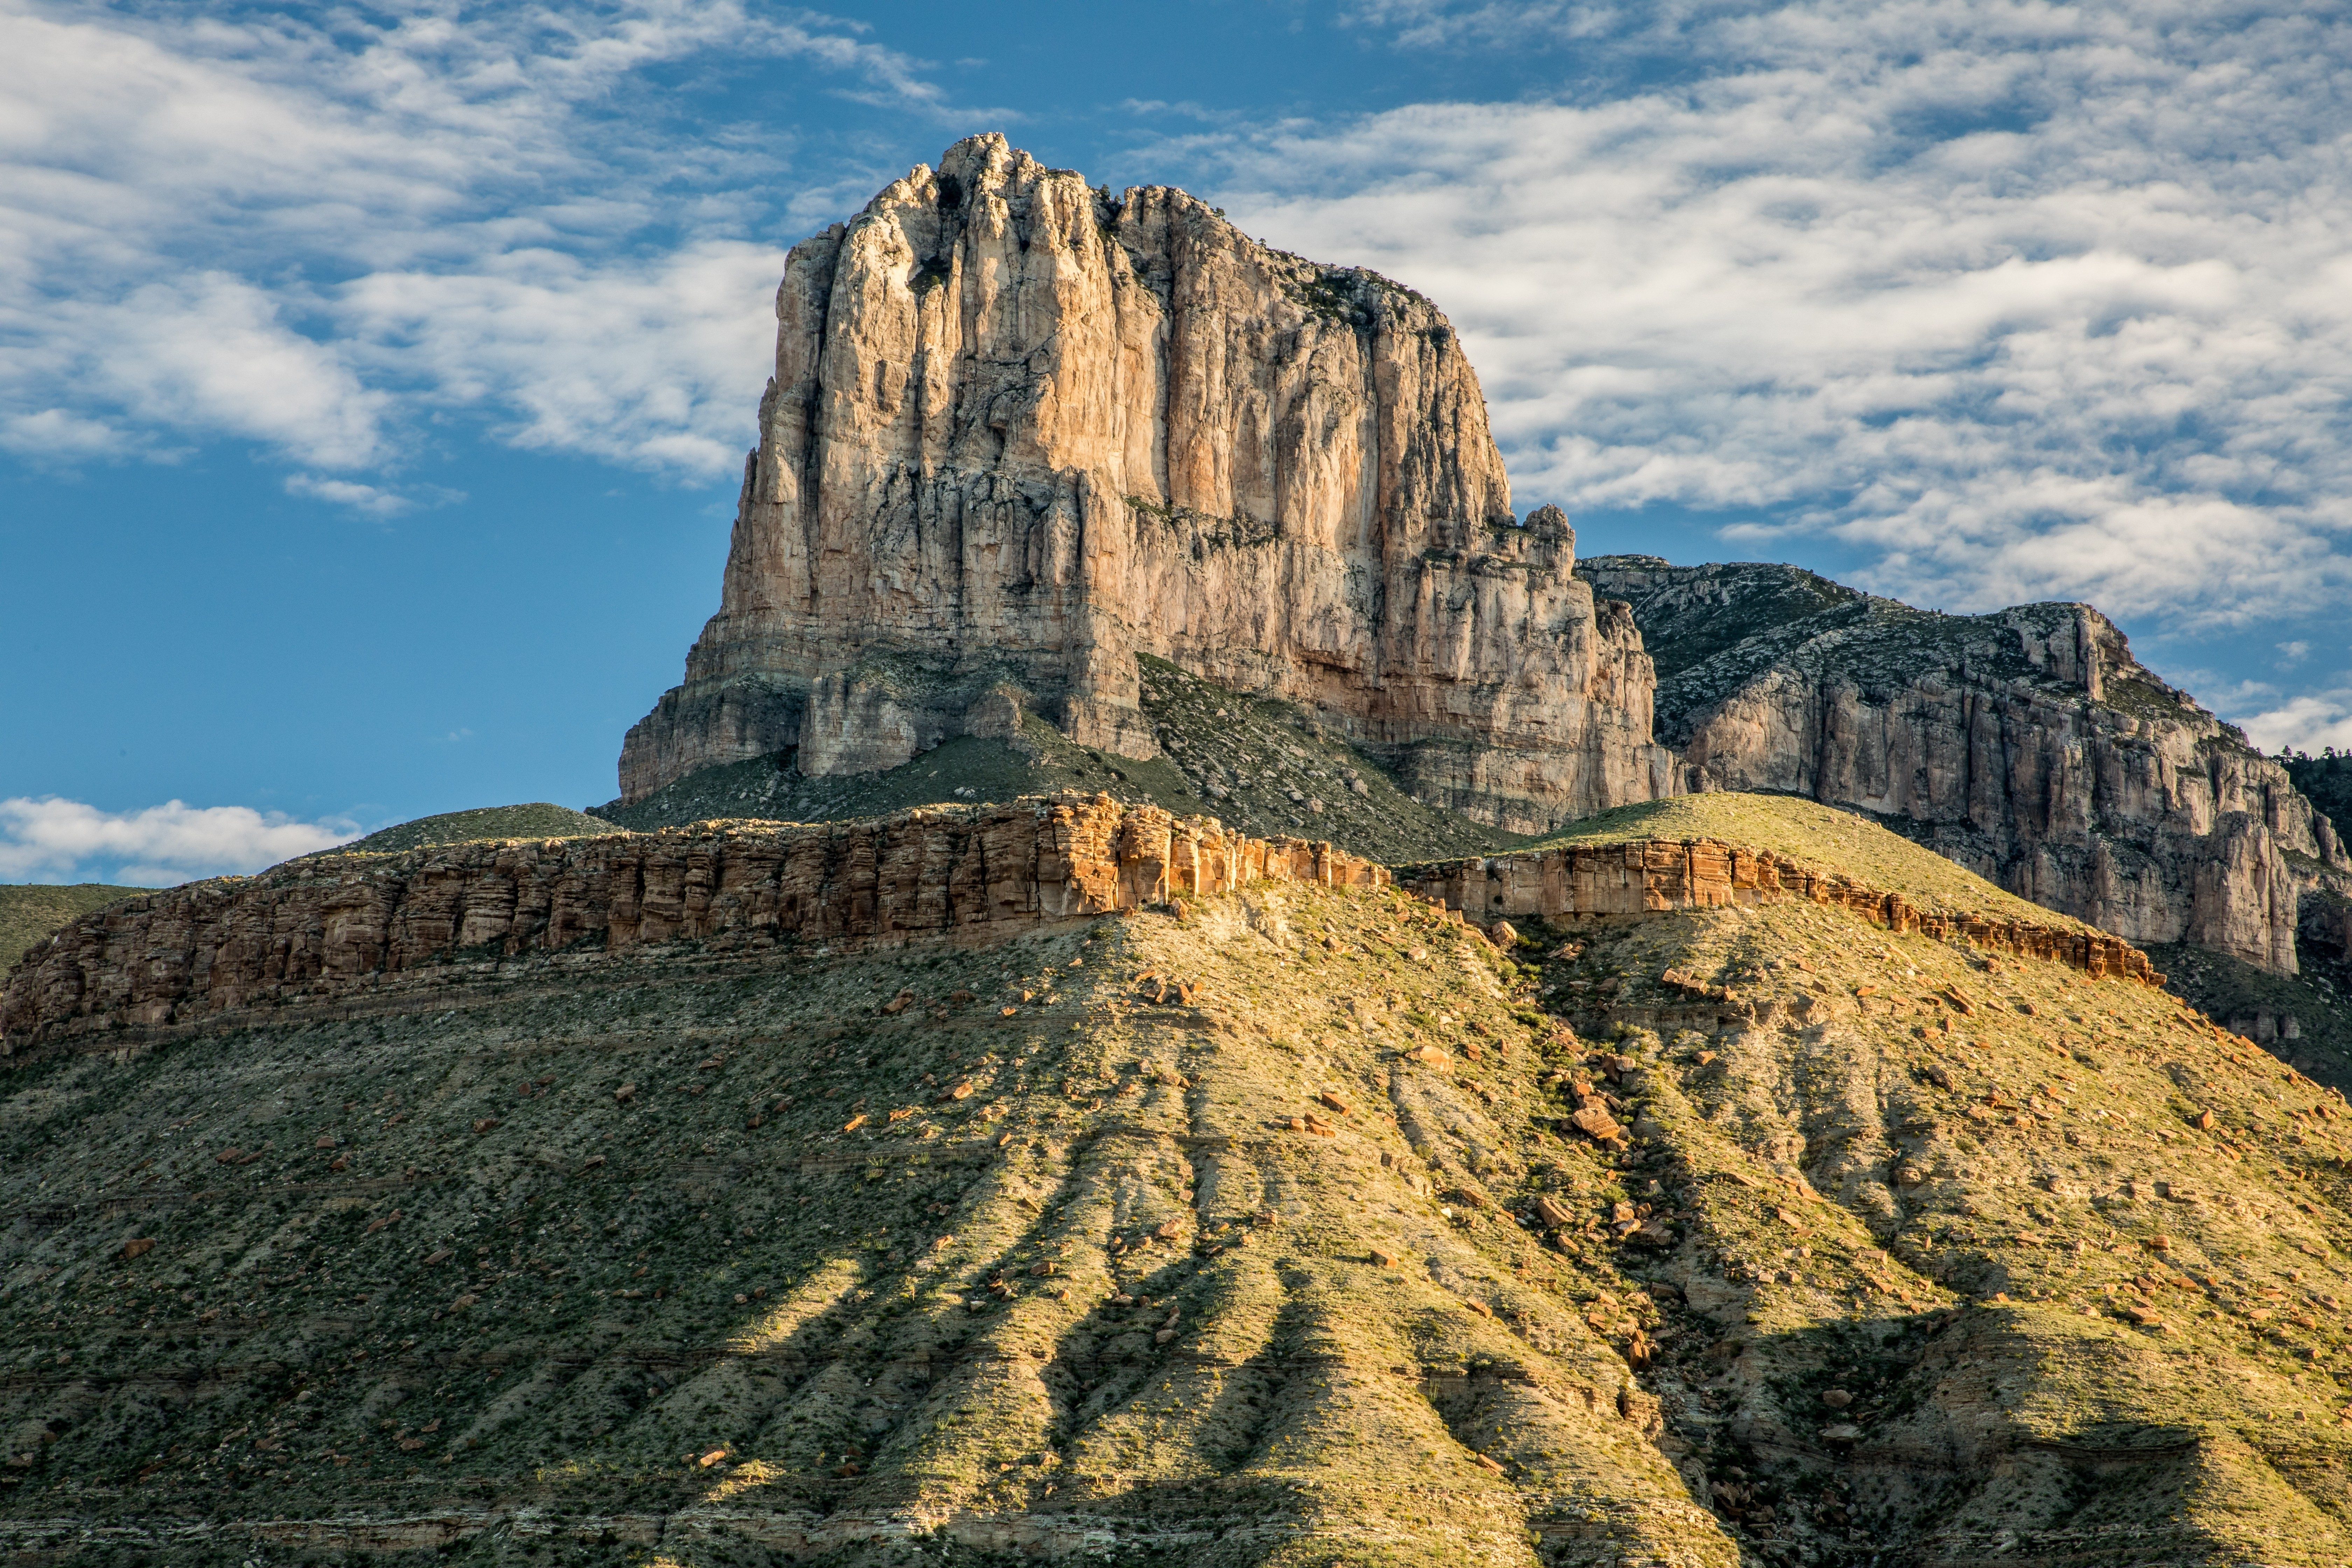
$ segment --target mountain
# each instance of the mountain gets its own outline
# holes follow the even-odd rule
[[[1782,791],[1864,810],[2008,889],[2148,946],[2209,953],[2284,978],[2344,947],[2352,856],[2281,766],[2133,658],[2122,633],[2090,606],[2044,604],[1969,617],[1927,613],[1788,566],[1672,566],[1651,556],[1576,561],[1574,530],[1554,506],[1517,518],[1473,371],[1444,317],[1421,295],[1367,271],[1310,262],[1257,243],[1181,190],[1107,192],[985,135],[961,142],[791,255],[778,298],[779,341],[715,615],[688,655],[686,676],[625,739],[610,820],[646,829],[722,815],[814,819],[1084,786],[1184,814],[1213,811],[1257,834],[1309,834],[1385,861],[1508,847],[1598,811],[1696,790]]]
[[[1861,810],[2034,902],[2077,916],[2141,944],[2188,943],[2283,976],[2298,972],[2297,929],[2305,900],[2352,889],[2352,855],[2281,765],[2135,660],[2120,630],[2086,605],[2032,605],[1981,616],[1939,615],[1845,587],[1794,567],[1748,563],[1675,567],[1652,556],[1587,559],[1578,571],[1606,599],[1626,602],[1658,672],[1657,737],[1678,756],[1680,790],[1781,791]]]
[[[988,803],[1074,789],[1160,807],[1180,816],[1213,815],[1243,833],[1258,837],[1308,835],[1352,854],[1390,863],[1505,847],[1526,840],[1407,794],[1373,749],[1349,742],[1293,703],[1229,691],[1146,654],[1136,657],[1140,709],[1159,742],[1159,755],[1140,760],[1079,745],[1034,713],[1024,712],[1006,738],[960,735],[895,768],[810,779],[793,766],[791,752],[697,770],[632,804],[615,800],[594,808],[596,816],[639,832],[719,818],[825,820],[878,815],[926,804]]]
[[[0,1531],[27,1559],[180,1564],[352,1561],[990,1563],[1047,1554],[1126,1564],[2338,1562],[2347,1552],[2346,1106],[2166,994],[2126,943],[2011,896],[1861,817],[1788,797],[1717,794],[1622,808],[1551,844],[1382,873],[1299,845],[1248,844],[1144,808],[1075,797],[806,827],[745,826],[333,856],[79,920],[8,982],[0,1178],[16,1221],[0,1251],[0,1348],[7,1355]]]
[[[782,754],[810,781],[888,771],[958,736],[1010,742],[1035,714],[1079,747],[1146,762],[1162,750],[1141,692],[1139,656],[1157,657],[1239,695],[1296,703],[1343,741],[1376,754],[1407,794],[1511,832],[1529,832],[1667,788],[1666,756],[1649,742],[1650,668],[1630,619],[1601,611],[1574,572],[1574,535],[1556,508],[1517,520],[1475,374],[1444,316],[1413,291],[1361,269],[1318,265],[1256,243],[1183,191],[1147,186],[1113,197],[988,135],[968,139],[882,191],[858,216],[793,248],[779,293],[776,372],[761,402],[717,612],[688,655],[685,679],[626,735],[618,769],[624,807],[707,768]]]

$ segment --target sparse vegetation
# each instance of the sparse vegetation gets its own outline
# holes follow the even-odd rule
[[[1504,951],[1410,897],[1288,885],[1034,934],[1005,944],[720,959],[678,949],[507,963],[401,1010],[361,1005],[16,1060],[0,1098],[0,1182],[20,1223],[3,1255],[0,1518],[16,1539],[157,1563],[244,1563],[266,1519],[270,1563],[334,1560],[362,1539],[460,1562],[783,1563],[810,1530],[910,1509],[939,1521],[922,1561],[994,1563],[1000,1540],[1083,1541],[1109,1562],[1501,1563],[1534,1535],[1545,1563],[1909,1561],[2334,1561],[2352,1369],[2340,1309],[2352,1286],[2344,1102],[2152,989],[1881,930],[1809,904],[1573,922]],[[1580,826],[1580,835],[1709,832],[1991,908],[2004,896],[1871,826],[1802,802],[1700,796]],[[823,1561],[879,1564],[905,1548],[845,1531]]]
[[[26,951],[75,917],[123,899],[143,895],[148,889],[86,883],[68,885],[26,884],[0,884],[0,974],[12,968]]]
[[[1245,696],[1199,679],[1161,659],[1139,658],[1141,706],[1163,750],[1160,757],[1139,761],[1076,744],[1034,713],[1024,713],[1018,742],[960,737],[886,772],[810,780],[792,770],[789,753],[701,770],[632,806],[614,802],[594,808],[597,817],[639,831],[729,816],[815,822],[875,816],[925,804],[996,802],[1074,789],[1159,805],[1178,815],[1214,816],[1250,835],[1327,840],[1348,852],[1389,862],[1482,852],[1526,841],[1414,798],[1398,785],[1389,760],[1328,733],[1305,710],[1277,700]]]
[[[395,853],[426,846],[488,839],[517,839],[590,837],[614,831],[614,824],[598,816],[548,803],[530,804],[467,810],[420,818],[381,830],[331,852]]]

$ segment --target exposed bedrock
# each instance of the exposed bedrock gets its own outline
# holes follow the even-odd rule
[[[290,862],[261,876],[189,884],[80,917],[28,952],[0,992],[0,1058],[40,1038],[111,1026],[184,1024],[233,1009],[363,994],[407,971],[435,974],[454,960],[572,954],[583,960],[677,941],[749,951],[789,942],[869,946],[922,939],[975,942],[1265,879],[1377,889],[1389,884],[1386,870],[1317,842],[1258,839],[1106,796],[1026,800],[1002,807],[921,810],[866,821],[814,826],[722,822],[647,835],[542,840],[480,840],[392,855],[331,855]]]
[[[1574,534],[1556,508],[1517,521],[1475,376],[1445,318],[1424,298],[1364,270],[1319,266],[1256,243],[1181,190],[1136,187],[1115,198],[988,135],[968,139],[881,192],[858,216],[794,247],[779,293],[776,364],[744,482],[719,610],[689,654],[685,681],[628,733],[619,765],[623,801],[634,802],[695,769],[789,749],[812,777],[889,768],[956,734],[1003,732],[1025,707],[1085,745],[1142,759],[1159,748],[1139,702],[1136,653],[1156,654],[1223,686],[1309,705],[1349,739],[1381,749],[1417,794],[1523,832],[1668,789],[1671,763],[1650,736],[1651,668],[1630,616],[1604,612],[1574,573]]]
[[[1629,601],[1659,670],[1658,739],[1677,750],[1682,790],[1782,791],[1868,812],[2008,889],[2142,944],[2192,942],[2280,973],[2294,973],[2298,902],[2319,888],[2347,882],[2352,867],[2329,822],[2241,734],[2137,663],[2120,629],[2087,605],[2040,604],[1976,616],[1944,616],[1857,592],[1792,567],[1749,564],[1674,567],[1652,557],[1613,556],[1588,560],[1579,570],[1601,594]]]
[[[1673,910],[1801,902],[1843,910],[1879,927],[2067,965],[2096,977],[2123,976],[2156,985],[2163,982],[2144,952],[2104,932],[2060,923],[1925,907],[1906,896],[1776,854],[1709,838],[1647,839],[1622,843],[1576,845],[1399,868],[1397,886],[1484,924],[1514,917],[1573,921],[1580,917],[1640,918]],[[1684,987],[1700,1002],[1721,1005],[1717,1013],[1677,1019],[1681,1026],[1722,1028],[1756,1018],[1722,987],[1693,984]]]

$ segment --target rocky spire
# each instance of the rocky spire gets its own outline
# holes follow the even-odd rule
[[[1651,670],[1629,616],[1602,615],[1573,568],[1573,534],[1554,508],[1517,524],[1475,376],[1445,318],[1423,297],[1367,271],[1320,266],[1256,243],[1183,191],[1150,186],[1113,197],[986,134],[884,189],[857,217],[793,248],[778,297],[778,358],[746,476],[719,610],[688,656],[687,679],[627,735],[619,771],[628,802],[698,768],[793,747],[801,772],[818,776],[892,767],[956,734],[1006,734],[1033,711],[1083,744],[1139,759],[1158,750],[1138,702],[1136,652],[1156,653],[1218,683],[1313,707],[1339,732],[1381,751],[1421,794],[1523,831],[1667,788],[1669,769],[1650,738]]]

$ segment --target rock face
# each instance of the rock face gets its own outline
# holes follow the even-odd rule
[[[1631,619],[1601,609],[1574,573],[1574,535],[1555,508],[1517,523],[1475,375],[1444,315],[1419,295],[1363,270],[1321,267],[1256,243],[1184,192],[1153,186],[1113,198],[988,136],[969,139],[885,190],[856,218],[793,248],[779,294],[777,361],[743,486],[719,611],[689,654],[686,679],[627,735],[619,767],[624,804],[699,768],[790,749],[809,777],[887,769],[955,735],[1008,736],[1031,710],[1084,745],[1139,759],[1158,750],[1139,702],[1136,653],[1156,654],[1223,686],[1309,705],[1350,740],[1379,749],[1417,794],[1521,832],[1668,788],[1668,759],[1650,741],[1651,668]]]
[[[716,823],[694,830],[540,841],[485,840],[388,856],[318,856],[257,877],[191,884],[80,918],[31,951],[0,994],[0,1057],[35,1039],[108,1026],[184,1024],[231,1009],[347,998],[417,971],[428,984],[454,959],[606,953],[682,941],[744,952],[792,941],[841,944],[990,938],[1266,879],[1375,889],[1388,885],[1386,870],[1315,842],[1245,838],[1215,824],[1097,796],[963,811],[929,810],[818,827]]]
[[[2044,603],[1973,617],[1939,615],[1857,592],[1792,567],[1748,564],[1675,567],[1653,557],[1611,556],[1586,561],[1579,571],[1601,595],[1628,602],[1659,672],[1658,737],[1679,752],[1679,790],[1782,791],[1868,812],[2012,892],[2143,944],[2189,942],[2282,974],[2295,972],[2298,902],[2311,889],[2352,872],[2331,824],[2297,792],[2279,764],[2136,662],[2119,629],[2088,605]]]
[[[2071,925],[1922,909],[1900,893],[1876,889],[1844,874],[1807,867],[1776,853],[1706,838],[1650,839],[1602,845],[1579,845],[1409,868],[1399,874],[1398,886],[1483,922],[1534,914],[1551,921],[1571,921],[1580,917],[1640,917],[1671,910],[1800,902],[1834,907],[1895,934],[1915,933],[2064,965],[2099,978],[2114,976],[2162,984],[2146,954],[2106,933]],[[1677,1019],[1685,1026],[1718,1028],[1757,1020],[1720,987],[1692,986],[1700,1001],[1722,1004],[1705,1020]]]

